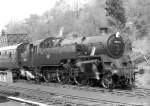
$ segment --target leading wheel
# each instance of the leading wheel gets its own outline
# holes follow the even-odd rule
[[[111,74],[107,73],[109,74],[105,74],[102,78],[101,83],[103,87],[108,89],[113,88],[113,80]]]

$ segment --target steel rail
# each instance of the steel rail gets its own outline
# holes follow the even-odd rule
[[[23,97],[34,100],[35,101],[41,101],[42,103],[53,104],[57,104],[55,103],[56,101],[63,104],[73,104],[80,105],[78,104],[87,105],[81,102],[74,102],[76,103],[72,102],[75,100],[82,101],[90,102],[90,103],[94,102],[96,104],[110,104],[114,106],[136,106],[136,104],[126,103],[119,102],[106,100],[101,99],[97,99],[86,97],[77,96],[62,94],[64,93],[53,93],[45,91],[38,90],[36,89],[32,89],[21,87],[17,87],[8,85],[4,86],[1,85],[0,88],[0,94],[1,94],[3,90],[7,92],[7,91],[16,92],[16,91],[19,92],[20,96]],[[58,100],[57,98],[53,98],[55,97],[62,97],[62,98]]]

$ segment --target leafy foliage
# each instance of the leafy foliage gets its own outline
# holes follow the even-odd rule
[[[109,16],[108,21],[108,23],[112,26],[116,27],[117,29],[121,29],[125,27],[126,21],[127,20],[125,14],[125,10],[123,6],[123,1],[121,0],[106,0],[106,8],[105,8],[107,12],[107,14],[105,15]]]
[[[30,17],[26,19],[21,22],[8,23],[7,27],[6,25],[7,33],[28,33],[30,39],[33,40],[41,39],[47,37],[51,36],[55,36],[57,37],[61,28],[64,28],[63,32],[63,36],[67,36],[70,33],[77,33],[80,37],[80,35],[85,36],[99,35],[99,28],[105,26],[106,22],[105,14],[106,14],[104,7],[105,3],[105,1],[95,0],[91,0],[92,3],[82,5],[82,6],[79,5],[77,9],[76,4],[75,4],[73,8],[69,5],[67,4],[65,0],[58,0],[54,8],[50,10],[45,12],[43,15],[39,16],[35,14],[30,15]]]
[[[150,2],[146,0],[134,0],[91,0],[92,3],[85,4],[81,6],[76,7],[76,4],[72,6],[68,5],[65,0],[58,0],[54,8],[45,12],[45,13],[40,16],[35,14],[30,15],[30,17],[20,22],[11,22],[6,25],[6,33],[27,33],[28,35],[29,40],[36,40],[51,36],[55,36],[57,37],[59,33],[61,28],[63,28],[63,36],[67,36],[70,33],[76,33],[79,35],[86,36],[99,35],[99,28],[104,27],[112,27],[115,29],[122,30],[126,28],[125,33],[128,33],[125,35],[132,35],[137,37],[140,38],[144,36],[147,36],[149,32],[149,27],[146,25],[149,24],[150,16],[149,14]],[[131,27],[127,27],[127,23],[131,22],[132,23]]]
[[[144,37],[148,37],[149,33],[150,21],[150,1],[148,0],[126,0],[125,3],[125,8],[127,20],[128,22],[132,22],[133,26],[132,29],[135,29],[131,32],[135,33],[132,35],[134,36],[138,39],[142,39]]]

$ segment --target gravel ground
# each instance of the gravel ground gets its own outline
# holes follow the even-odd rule
[[[10,83],[12,84],[8,84],[10,85],[21,87],[30,88],[34,89],[39,90],[50,92],[63,94],[68,95],[78,96],[82,97],[86,97],[95,99],[99,99],[112,101],[117,102],[127,103],[138,104],[147,104],[143,106],[150,106],[150,101],[149,103],[150,97],[143,98],[133,97],[127,97],[124,95],[117,95],[106,92],[107,93],[94,92],[82,91],[65,88],[61,87],[57,87],[56,89],[56,87],[44,86],[31,84],[19,83]],[[87,105],[88,104],[87,101],[81,100],[79,101],[84,103],[85,101]],[[78,101],[79,102],[78,100],[72,100],[72,99],[69,101],[74,101],[74,102]],[[1,83],[0,82],[0,86],[2,84],[2,85],[4,84],[5,86],[5,83]]]

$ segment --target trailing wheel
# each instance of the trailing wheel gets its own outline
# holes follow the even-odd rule
[[[101,80],[101,84],[103,87],[108,89],[113,88],[113,79],[111,74],[109,73],[108,73],[104,75]]]

